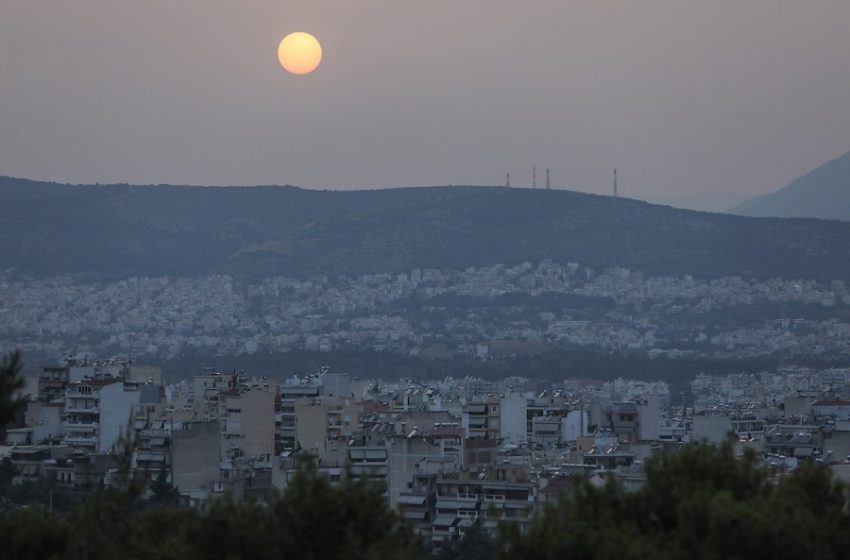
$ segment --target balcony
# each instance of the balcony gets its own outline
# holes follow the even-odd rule
[[[91,422],[81,421],[77,419],[66,421],[64,425],[67,431],[68,430],[95,431],[99,426],[99,422]]]
[[[69,414],[99,414],[99,407],[81,407],[73,405],[65,405],[65,412]]]
[[[140,437],[166,437],[170,434],[170,430],[160,429],[144,429],[140,431]]]
[[[74,445],[81,446],[96,446],[99,440],[99,438],[95,435],[85,436],[77,434],[70,435],[66,435],[65,440],[66,444],[74,446]]]
[[[64,388],[67,384],[67,380],[63,380],[47,378],[39,378],[38,382],[41,387],[48,388]]]
[[[142,463],[154,462],[159,463],[164,463],[166,459],[166,454],[159,452],[143,452],[139,451],[136,457],[137,462]]]

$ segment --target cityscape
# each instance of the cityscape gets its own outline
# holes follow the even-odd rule
[[[0,560],[850,560],[850,2],[831,0],[704,0],[399,2],[395,0],[252,0],[248,2],[75,0],[63,2],[5,2],[0,15]]]
[[[418,356],[469,356],[487,360],[492,354],[533,352],[546,345],[570,344],[617,350],[636,350],[675,357],[698,355],[733,357],[765,356],[780,352],[801,355],[845,355],[850,353],[850,293],[844,280],[776,279],[653,277],[621,267],[597,271],[580,264],[548,261],[450,271],[415,269],[405,274],[370,274],[352,278],[323,276],[305,279],[274,277],[254,282],[228,276],[131,278],[115,282],[87,283],[64,277],[37,280],[0,277],[0,312],[10,319],[0,326],[0,344],[43,356],[61,356],[70,350],[77,354],[123,353],[155,361],[171,359],[186,351],[199,350],[211,356],[301,349],[325,352],[353,347]]]
[[[572,487],[577,474],[600,486],[612,476],[627,488],[638,488],[647,480],[642,465],[654,455],[700,441],[719,445],[730,440],[739,453],[748,448],[763,458],[771,476],[780,480],[806,461],[828,466],[838,477],[850,477],[850,367],[822,370],[788,367],[776,373],[697,376],[690,384],[691,406],[672,406],[668,383],[627,380],[565,379],[557,384],[519,377],[490,381],[474,378],[423,381],[360,379],[325,368],[310,375],[274,380],[238,372],[203,371],[191,378],[164,384],[160,369],[118,356],[96,363],[71,358],[61,365],[44,367],[33,382],[34,391],[27,407],[25,427],[6,430],[17,485],[52,479],[54,491],[85,495],[117,476],[118,468],[109,461],[130,435],[133,443],[130,468],[155,480],[163,476],[177,488],[180,502],[196,507],[223,496],[238,500],[261,500],[290,485],[299,469],[297,455],[306,453],[315,459],[318,472],[332,482],[353,476],[367,480],[436,551],[469,528],[480,515],[487,519],[482,528],[494,534],[499,523],[511,523],[523,530],[560,493]]]

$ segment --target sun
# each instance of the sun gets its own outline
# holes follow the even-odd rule
[[[318,40],[311,34],[304,32],[294,32],[283,38],[278,47],[278,58],[284,69],[293,74],[304,75],[313,72],[319,65],[322,59],[322,49]]]

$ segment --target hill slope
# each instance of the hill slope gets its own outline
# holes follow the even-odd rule
[[[794,217],[805,217],[846,220],[850,222],[850,151],[842,156],[823,165],[795,180],[781,190],[752,199],[733,208],[732,213],[751,216]]]
[[[0,268],[35,275],[65,273],[114,277],[137,275],[225,273],[256,276],[398,272],[417,267],[450,268],[553,259],[601,267],[620,265],[653,274],[691,274],[708,277],[747,274],[763,277],[850,278],[850,224],[834,221],[790,219],[762,219],[688,211],[637,201],[570,192],[492,187],[429,187],[365,191],[314,191],[285,187],[70,186],[0,177]]]

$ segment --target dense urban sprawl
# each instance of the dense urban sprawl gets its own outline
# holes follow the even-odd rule
[[[567,344],[680,356],[697,355],[740,357],[780,353],[830,356],[850,352],[850,293],[843,278],[825,283],[802,279],[651,277],[620,267],[597,272],[577,263],[560,264],[547,260],[537,264],[503,265],[459,271],[413,270],[408,273],[302,279],[275,277],[252,281],[227,276],[134,278],[110,283],[86,282],[63,276],[37,280],[0,276],[0,314],[7,319],[0,326],[0,346],[51,357],[75,349],[77,354],[127,353],[152,360],[167,360],[189,351],[215,356],[296,350],[328,351],[355,348],[427,357],[472,356],[483,359]]]

